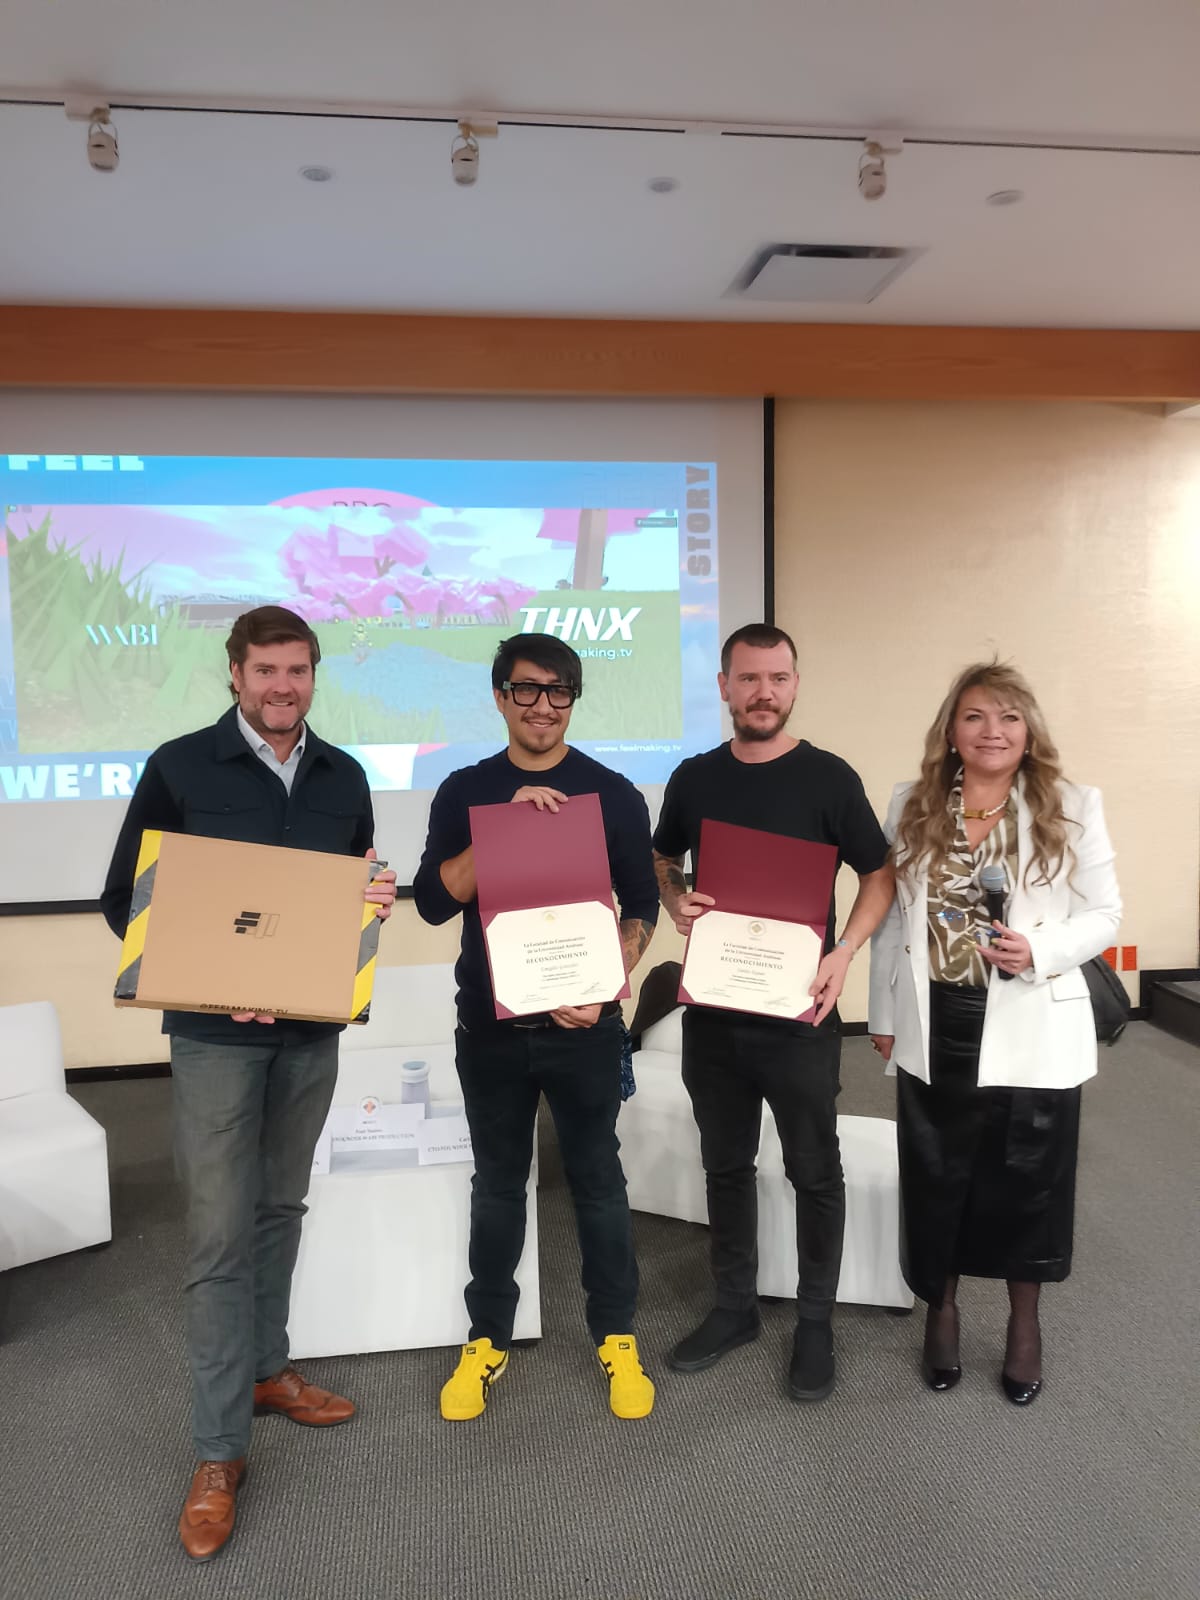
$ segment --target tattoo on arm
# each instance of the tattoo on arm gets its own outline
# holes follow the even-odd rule
[[[687,892],[686,878],[683,869],[683,855],[672,858],[654,853],[654,865],[661,896],[665,899],[667,895],[681,895]]]
[[[620,924],[624,963],[627,974],[632,971],[644,953],[655,931],[655,922],[639,919],[631,919]]]

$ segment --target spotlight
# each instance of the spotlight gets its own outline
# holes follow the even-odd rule
[[[479,169],[479,146],[467,123],[461,123],[459,133],[452,143],[450,159],[453,179],[455,183],[461,186],[471,186],[476,183]]]
[[[486,121],[464,116],[458,123],[458,131],[452,142],[450,160],[453,180],[459,186],[473,186],[477,181],[480,163],[479,139],[498,137],[498,124],[494,121]]]
[[[864,141],[858,164],[858,189],[863,198],[872,201],[884,197],[887,187],[886,157],[901,155],[903,148],[903,137],[896,133],[875,132],[867,135]]]
[[[105,173],[115,172],[119,164],[118,140],[109,105],[93,94],[85,93],[67,95],[64,106],[67,120],[87,124],[86,152],[88,161],[93,170]]]
[[[868,140],[865,144],[858,164],[858,188],[865,200],[877,200],[885,194],[887,185],[886,167],[883,150],[877,142]]]
[[[116,130],[109,122],[94,121],[89,126],[87,141],[87,155],[91,167],[98,172],[111,173],[117,170],[119,163],[119,154]]]

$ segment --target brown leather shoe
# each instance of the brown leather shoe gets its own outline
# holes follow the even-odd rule
[[[221,1551],[234,1531],[237,1491],[246,1474],[245,1457],[230,1461],[202,1460],[194,1475],[178,1524],[180,1537],[187,1555],[196,1561],[209,1561]]]
[[[344,1423],[354,1416],[356,1408],[350,1400],[308,1383],[294,1367],[289,1365],[273,1377],[256,1383],[254,1387],[254,1409],[256,1414],[280,1413],[297,1423],[307,1426],[331,1426]]]

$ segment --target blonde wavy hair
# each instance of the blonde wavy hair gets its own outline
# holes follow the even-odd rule
[[[957,676],[926,735],[919,778],[908,795],[897,829],[893,853],[901,877],[911,878],[924,866],[934,871],[944,863],[954,839],[955,823],[948,801],[961,760],[952,748],[954,723],[961,698],[970,689],[989,692],[1002,707],[1019,710],[1027,726],[1027,748],[1019,766],[1025,800],[1030,812],[1033,853],[1026,876],[1036,866],[1039,882],[1048,882],[1066,862],[1073,863],[1059,786],[1063,775],[1059,755],[1030,686],[1015,668],[995,660],[970,665]]]

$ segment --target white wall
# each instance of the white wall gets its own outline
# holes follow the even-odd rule
[[[881,815],[894,783],[915,776],[925,732],[958,669],[997,652],[1027,673],[1072,778],[1102,788],[1125,905],[1120,944],[1136,945],[1141,968],[1195,965],[1200,887],[1200,423],[1149,406],[787,402],[777,407],[777,621],[797,638],[802,683],[791,730],[850,759]],[[853,967],[845,1016],[865,1016],[866,961]]]

